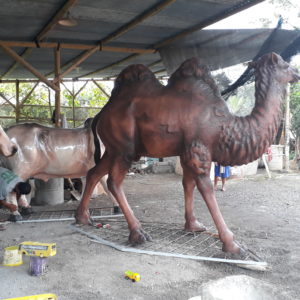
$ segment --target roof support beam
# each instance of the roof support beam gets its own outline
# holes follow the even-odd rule
[[[26,61],[13,50],[10,48],[6,46],[0,44],[0,46],[4,51],[6,53],[15,60],[22,65],[33,74],[48,86],[55,90],[57,90],[57,87],[45,77],[40,73],[39,73],[37,69],[36,69],[30,64]]]
[[[4,41],[0,40],[0,44],[4,45],[8,47],[13,47],[40,48],[55,48],[60,47],[61,49],[84,50],[89,50],[86,53],[89,51],[98,51],[126,53],[134,53],[147,54],[156,52],[156,50],[154,49],[129,48],[98,45],[97,46],[93,45],[79,44],[59,43],[55,42],[42,42],[38,43],[38,46],[35,42],[13,41]]]
[[[65,3],[55,14],[35,38],[34,40],[38,42],[44,39],[48,33],[56,24],[69,10],[70,8],[76,4],[77,0],[67,0]],[[18,64],[18,62],[15,62],[1,77],[1,78],[6,77],[12,72],[14,71]],[[24,59],[25,58],[30,54],[32,50],[30,49],[25,49],[21,55]]]
[[[265,0],[245,0],[227,9],[222,11],[215,15],[210,17],[203,21],[191,27],[178,33],[151,46],[148,48],[156,49],[160,48],[169,44],[194,32],[202,29],[232,15],[246,9],[259,3]],[[111,68],[112,67],[128,61],[133,59],[139,56],[139,54],[134,54],[116,62],[94,71],[83,75],[80,77],[90,77],[100,72]]]
[[[138,16],[131,21],[121,27],[98,42],[98,45],[102,48],[106,46],[103,46],[103,45],[124,34],[131,29],[135,27],[141,23],[148,18],[158,13],[168,6],[175,2],[177,0],[164,0],[155,5]],[[90,56],[91,54],[85,52],[66,63],[64,67],[72,66],[75,61],[76,64],[79,60],[81,62],[77,64],[77,66],[87,58],[86,55]],[[155,49],[151,51],[155,52]],[[137,52],[131,52],[134,53],[139,53]]]

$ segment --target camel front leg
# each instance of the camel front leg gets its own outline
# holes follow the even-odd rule
[[[89,203],[94,189],[96,185],[103,176],[107,174],[110,166],[110,160],[107,154],[108,153],[105,153],[98,164],[94,167],[88,171],[86,178],[86,182],[84,190],[80,204],[77,209],[75,215],[76,223],[83,224],[92,224],[92,220],[90,219],[89,210]]]
[[[195,232],[195,231],[200,232],[205,231],[206,227],[202,224],[198,222],[194,214],[194,195],[193,195],[196,184],[195,180],[194,179],[194,175],[184,163],[181,159],[181,163],[183,171],[183,177],[182,182],[184,190],[185,206],[185,230]]]
[[[123,182],[126,175],[128,171],[130,166],[121,157],[117,157],[114,161],[111,171],[109,172],[109,176],[107,182],[108,188],[116,199],[119,204],[122,211],[128,224],[128,226],[130,233],[129,237],[129,241],[131,245],[141,244],[147,240],[151,240],[151,237],[143,230],[141,225],[135,216],[132,210],[127,201],[125,194],[123,190]]]
[[[234,241],[234,236],[227,226],[220,211],[215,195],[212,183],[210,179],[209,175],[198,175],[196,180],[196,184],[198,189],[202,196],[209,210],[218,231],[220,239],[223,244],[223,251],[233,253],[240,253],[241,249]]]

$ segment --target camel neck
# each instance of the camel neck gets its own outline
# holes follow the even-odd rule
[[[255,93],[256,99],[254,108],[250,115],[243,117],[233,116],[223,128],[220,137],[220,141],[218,147],[222,158],[219,162],[224,165],[239,165],[246,164],[259,158],[273,142],[277,132],[280,123],[281,111],[281,106],[282,100],[285,95],[285,87],[280,85],[270,77],[268,83],[261,81],[256,82],[256,89]]]

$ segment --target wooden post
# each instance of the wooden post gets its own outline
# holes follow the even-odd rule
[[[56,84],[57,89],[55,89],[55,126],[57,127],[61,127],[62,125],[61,114],[60,110],[61,102],[60,78],[60,74],[61,68],[60,70],[61,64],[61,58],[60,47],[58,47],[54,50],[55,60],[55,77],[56,81],[55,86]]]
[[[19,123],[20,117],[20,84],[18,80],[16,80],[16,105],[15,109],[16,119],[16,123]]]
[[[289,145],[290,139],[290,104],[289,106],[290,98],[290,85],[288,85],[287,89],[285,113],[285,143],[284,152],[285,164],[284,164],[286,172],[287,171],[289,171],[289,155],[290,149]]]
[[[75,121],[75,93],[74,80],[72,83],[72,101],[73,109],[72,107],[73,111],[73,128],[75,128],[75,124],[76,126]]]

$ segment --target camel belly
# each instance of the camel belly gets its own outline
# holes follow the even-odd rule
[[[180,154],[180,149],[182,145],[182,137],[180,133],[155,133],[150,131],[145,133],[143,130],[142,139],[142,146],[139,150],[139,155],[153,157],[158,158],[171,156],[175,156]]]

